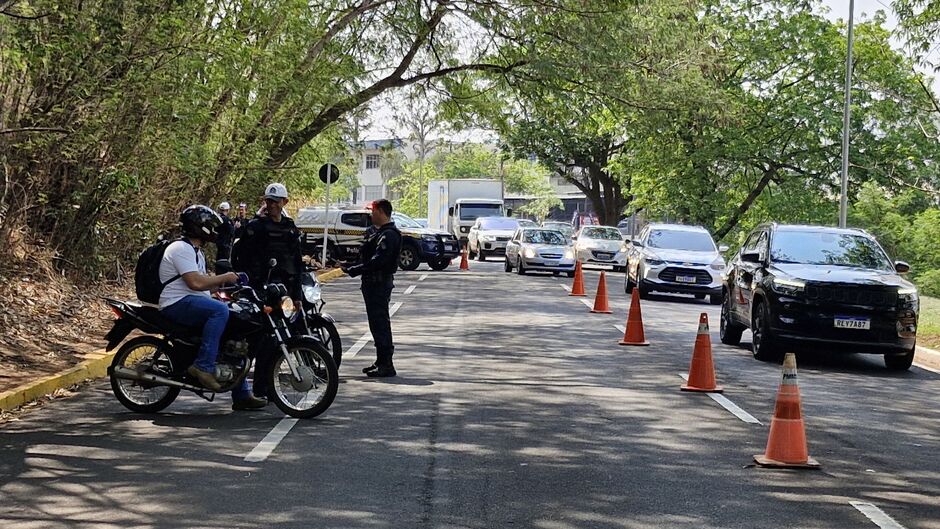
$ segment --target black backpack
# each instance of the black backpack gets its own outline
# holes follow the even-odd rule
[[[141,301],[148,303],[157,304],[163,290],[167,285],[180,278],[179,273],[165,282],[161,282],[159,278],[159,269],[167,247],[173,242],[183,239],[170,240],[161,239],[154,244],[143,250],[138,258],[135,273],[135,287],[137,298]]]

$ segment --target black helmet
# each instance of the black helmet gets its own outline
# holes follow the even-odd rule
[[[202,205],[192,205],[183,210],[180,215],[180,223],[184,237],[196,238],[208,242],[214,242],[216,238],[218,229],[222,223],[221,217],[209,207]]]

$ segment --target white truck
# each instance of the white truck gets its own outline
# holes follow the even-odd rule
[[[445,231],[457,237],[462,245],[466,244],[471,227],[478,217],[510,216],[512,212],[506,210],[504,205],[503,184],[500,180],[488,179],[453,179],[451,180],[431,180],[428,185],[428,228]]]

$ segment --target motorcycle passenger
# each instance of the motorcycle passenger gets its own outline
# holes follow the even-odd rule
[[[215,241],[222,219],[208,206],[195,205],[187,207],[179,216],[183,239],[168,245],[159,267],[159,280],[166,285],[160,294],[159,305],[161,313],[172,321],[184,325],[202,327],[202,340],[195,362],[186,371],[205,387],[213,391],[221,391],[221,386],[215,376],[217,357],[221,340],[229,315],[229,310],[226,304],[211,297],[210,293],[225,284],[238,282],[238,275],[233,272],[217,275],[207,275],[205,256],[201,248],[207,243]],[[241,385],[232,391],[233,409],[257,409],[265,406],[267,401],[253,396],[247,382],[244,378]]]

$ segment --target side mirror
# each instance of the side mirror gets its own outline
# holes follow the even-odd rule
[[[720,253],[724,253],[728,251],[731,248],[727,245],[724,244],[720,245],[719,245],[718,249]]]
[[[506,211],[506,215],[507,217],[511,217],[513,213],[513,209],[512,208],[508,208]]]
[[[741,254],[741,260],[745,262],[752,263],[761,264],[762,262],[761,256],[759,252],[745,252]]]
[[[637,239],[633,239],[631,242],[631,243],[633,246],[641,248],[645,246],[643,244],[641,241]]]
[[[895,261],[895,269],[898,273],[902,274],[909,273],[911,269],[910,265],[903,261]]]
[[[448,210],[448,215],[450,216],[454,216],[454,207],[449,207]]]

